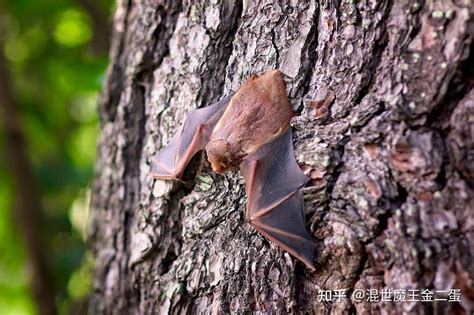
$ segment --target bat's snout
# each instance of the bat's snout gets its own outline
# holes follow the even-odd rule
[[[226,168],[218,164],[213,164],[211,161],[211,166],[213,171],[217,173],[222,173],[226,171]]]
[[[228,170],[235,168],[234,164],[232,160],[232,157],[229,145],[226,140],[222,139],[215,139],[210,141],[206,147],[206,152],[208,156],[209,161],[213,170],[218,173],[222,173]]]

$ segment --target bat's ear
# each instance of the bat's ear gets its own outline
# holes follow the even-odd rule
[[[278,80],[283,79],[284,75],[280,70],[276,69],[272,69],[265,72],[260,75],[261,77],[265,77],[267,79],[276,79]]]
[[[247,81],[248,80],[254,80],[259,77],[258,76],[258,75],[254,73],[251,73],[248,77]]]
[[[268,72],[268,73],[274,77],[283,77],[283,73],[279,70],[277,69],[275,69]]]

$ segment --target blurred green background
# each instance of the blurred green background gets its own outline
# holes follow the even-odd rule
[[[59,314],[77,313],[90,290],[93,260],[85,245],[90,189],[99,126],[97,110],[97,100],[107,64],[108,42],[113,0],[0,0],[0,44],[3,63],[9,74],[3,80],[8,80],[25,142],[26,157],[31,167],[31,184],[40,196],[41,224],[29,227],[40,231],[46,263],[51,272],[48,280],[55,291],[55,305]],[[39,314],[30,286],[31,270],[27,267],[29,257],[25,239],[15,214],[18,206],[18,188],[15,184],[15,173],[9,163],[5,125],[4,120],[0,119],[0,314]],[[5,101],[0,94],[0,104]],[[0,116],[4,114],[0,105]]]

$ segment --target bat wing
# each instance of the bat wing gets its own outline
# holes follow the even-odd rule
[[[193,110],[188,113],[185,121],[176,134],[171,139],[167,146],[158,152],[151,160],[151,172],[153,177],[161,179],[180,179],[187,165],[193,156],[199,151],[204,149],[208,141],[214,127],[224,112],[232,96],[229,96],[218,102],[205,108]]]
[[[285,133],[271,142],[264,145],[242,162],[240,168],[246,183],[247,198],[246,219],[255,229],[282,248],[302,261],[314,270],[314,261],[316,245],[305,226],[303,207],[302,189],[308,180],[297,164],[294,156],[291,129],[288,129]]]

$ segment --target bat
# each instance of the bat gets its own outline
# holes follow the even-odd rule
[[[308,180],[297,164],[294,155],[290,120],[294,115],[290,105],[283,76],[279,70],[272,70],[257,76],[252,76],[243,83],[237,92],[210,106],[190,111],[182,126],[165,147],[151,159],[151,171],[154,178],[179,180],[192,157],[201,150],[205,150],[213,171],[220,173],[231,170],[240,170],[245,180],[247,197],[247,204],[245,212],[245,221],[270,240],[303,262],[313,270],[316,245],[305,226],[302,191]]]

